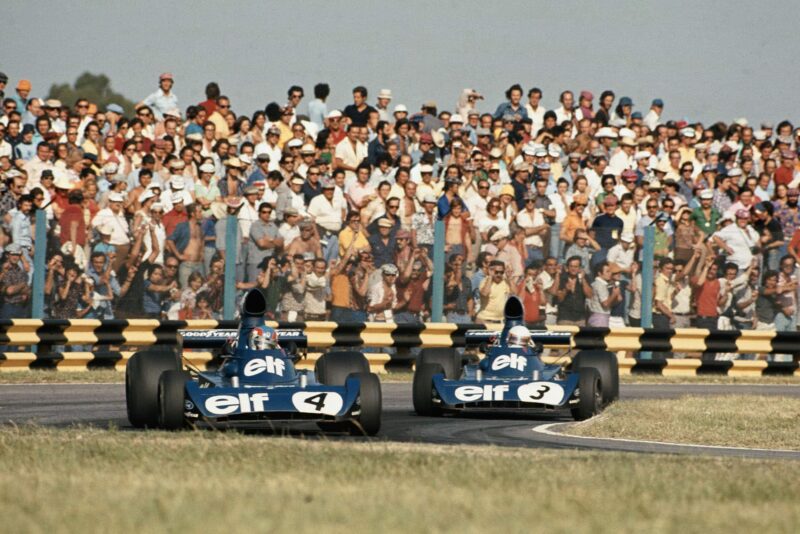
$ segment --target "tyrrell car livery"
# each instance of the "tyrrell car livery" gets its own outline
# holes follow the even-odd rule
[[[261,293],[254,289],[248,293],[243,304],[241,324],[239,330],[185,330],[180,332],[183,348],[213,348],[221,350],[222,362],[217,371],[183,370],[180,362],[172,353],[151,351],[138,353],[129,361],[126,376],[126,392],[129,419],[134,426],[176,429],[191,425],[205,424],[209,425],[268,426],[273,421],[306,420],[317,422],[327,430],[348,430],[355,433],[375,434],[380,427],[381,393],[377,376],[369,372],[369,364],[362,354],[352,351],[328,352],[318,360],[314,372],[296,369],[297,347],[306,345],[306,337],[301,330],[274,330],[266,326],[264,316],[266,303]]]
[[[541,357],[545,345],[570,347],[570,332],[531,331],[524,327],[522,303],[515,297],[510,297],[505,306],[505,323],[502,331],[472,330],[465,334],[466,346],[481,347],[486,356],[477,363],[462,366],[461,359],[453,349],[428,349],[423,351],[414,376],[413,397],[415,410],[421,415],[438,415],[448,412],[487,409],[542,410],[569,409],[576,419],[586,419],[598,413],[618,396],[618,369],[616,359],[612,354],[602,351],[582,351],[577,354],[568,368],[560,364],[545,364]]]

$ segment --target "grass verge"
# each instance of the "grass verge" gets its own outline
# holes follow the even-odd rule
[[[676,399],[622,400],[610,406],[601,416],[573,426],[567,433],[575,435],[648,440],[710,445],[800,450],[800,435],[797,431],[800,418],[800,399],[786,397],[760,396],[686,396]]]
[[[799,462],[559,451],[291,439],[229,433],[199,432],[175,433],[111,431],[91,428],[53,429],[24,427],[0,429],[0,514],[7,532],[83,531],[87,532],[198,531],[209,532],[248,531],[346,532],[359,531],[479,532],[492,530],[572,532],[793,531],[800,520]]]

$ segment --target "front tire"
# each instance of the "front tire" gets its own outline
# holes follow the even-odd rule
[[[183,371],[170,370],[162,373],[159,380],[158,393],[159,415],[159,423],[162,428],[168,430],[178,430],[186,427],[184,412],[185,394],[185,383],[192,378],[189,372]]]
[[[157,428],[159,419],[158,398],[159,380],[162,372],[181,369],[181,362],[174,352],[167,350],[149,350],[135,353],[126,365],[126,402],[128,418],[133,426],[139,428]]]
[[[578,372],[586,368],[592,368],[596,369],[600,376],[603,387],[603,402],[606,406],[619,398],[619,367],[617,359],[615,355],[609,351],[593,350],[583,350],[578,352],[573,360],[572,369]]]
[[[575,420],[580,421],[586,420],[598,414],[602,411],[604,405],[603,401],[602,382],[599,372],[593,368],[584,368],[580,370],[578,404],[570,410]]]
[[[440,364],[424,363],[415,370],[412,388],[413,407],[418,415],[427,416],[439,416],[442,412],[441,407],[435,403],[433,398],[434,390],[433,377],[438,374],[444,374],[444,370]]]
[[[354,435],[364,435],[373,436],[377,434],[381,426],[382,398],[380,381],[377,375],[373,373],[355,373],[350,376],[360,379],[360,413],[355,423],[351,423],[350,433]]]
[[[344,386],[348,376],[352,374],[370,374],[369,362],[363,354],[357,351],[333,351],[322,355],[315,364],[315,375],[320,384],[339,386]],[[320,422],[316,425],[325,432],[343,432],[352,430],[350,422]]]

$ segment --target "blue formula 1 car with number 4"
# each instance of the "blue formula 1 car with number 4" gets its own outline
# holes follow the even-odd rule
[[[413,402],[415,410],[419,415],[432,416],[463,411],[498,410],[550,411],[568,408],[575,420],[585,420],[599,413],[619,396],[618,364],[614,355],[606,351],[579,351],[568,367],[558,364],[546,364],[540,359],[545,345],[570,346],[571,334],[567,332],[533,331],[524,326],[522,302],[515,297],[510,297],[505,304],[505,323],[502,332],[479,330],[466,331],[465,337],[467,346],[478,346],[486,355],[476,364],[463,365],[461,357],[452,349],[425,349],[420,356],[413,378]]]
[[[217,371],[183,370],[182,360],[171,351],[155,349],[136,353],[128,362],[126,370],[126,394],[128,418],[133,426],[175,430],[191,426],[269,427],[276,421],[313,421],[326,431],[345,431],[355,434],[375,435],[380,428],[382,404],[380,381],[370,370],[368,360],[360,352],[348,351],[328,352],[317,360],[314,372],[296,369],[294,364],[299,358],[296,347],[306,345],[306,337],[301,330],[274,330],[265,325],[266,302],[260,290],[251,290],[244,299],[240,328],[236,330],[184,330],[180,332],[184,348],[216,348],[221,350],[222,362]]]

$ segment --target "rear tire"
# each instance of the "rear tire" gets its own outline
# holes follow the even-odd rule
[[[580,421],[586,420],[600,413],[603,409],[602,390],[602,381],[599,372],[593,368],[583,368],[580,372],[578,388],[579,386],[578,404],[570,410],[575,420]]]
[[[126,365],[126,400],[128,419],[133,426],[139,428],[157,428],[159,419],[158,396],[159,378],[164,371],[179,370],[183,367],[179,358],[172,350],[149,350],[135,353]]]
[[[573,360],[572,369],[577,372],[582,369],[587,368],[593,368],[597,370],[600,375],[603,388],[603,402],[605,406],[619,398],[619,370],[617,358],[614,354],[608,351],[594,350],[583,350],[578,352]]]
[[[432,363],[424,363],[415,370],[412,388],[413,407],[418,415],[427,416],[439,416],[442,412],[441,407],[433,402],[434,385],[433,380],[434,375],[443,374],[444,370],[440,364]]]
[[[461,358],[453,348],[430,348],[422,350],[417,362],[417,366],[428,364],[437,364],[441,366],[447,379],[452,380],[458,380],[461,376],[463,367]]]
[[[343,386],[348,376],[353,373],[370,373],[369,363],[365,356],[360,352],[356,351],[335,351],[323,354],[315,364],[315,371],[316,379],[322,384],[338,386]]]
[[[192,379],[190,373],[183,371],[170,370],[162,373],[159,380],[158,396],[159,410],[159,423],[162,428],[168,430],[179,430],[186,427],[186,423],[184,415],[185,391],[185,385],[187,381]]]
[[[355,373],[350,376],[360,379],[360,414],[355,422],[350,424],[350,433],[353,435],[364,435],[373,436],[378,433],[381,425],[382,400],[380,380],[376,374],[372,373]]]

